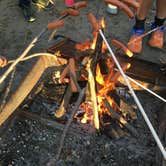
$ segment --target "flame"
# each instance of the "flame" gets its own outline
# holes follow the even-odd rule
[[[128,57],[132,57],[133,56],[133,52],[131,52],[128,48],[125,53]]]
[[[129,62],[127,65],[127,69],[128,69],[132,66],[131,65]]]
[[[92,108],[92,103],[90,102],[85,102],[81,104],[81,106],[85,111],[85,112],[82,119],[81,118],[81,123],[87,123],[92,121],[93,120],[93,116],[92,111],[93,113]]]
[[[98,35],[98,32],[93,32],[93,38],[94,36],[93,41],[90,47],[90,48],[94,50],[96,46],[97,39]]]
[[[81,51],[85,51],[90,48],[90,44],[91,46],[90,41],[91,40],[87,39],[82,43],[77,43],[75,46],[76,49]]]
[[[104,83],[104,79],[101,73],[100,69],[99,64],[97,64],[96,71],[96,81],[101,85],[105,84]]]
[[[118,79],[115,79],[115,81],[111,81],[111,79],[114,75],[115,74],[114,69],[114,62],[109,59],[111,58],[108,58],[106,62],[108,66],[109,73],[106,75],[102,75],[99,64],[97,64],[96,69],[96,77],[95,79],[97,84],[95,84],[94,78],[93,76],[90,67],[91,61],[90,59],[88,63],[86,66],[86,70],[87,70],[89,74],[88,79],[90,89],[91,97],[91,102],[87,101],[83,103],[82,102],[82,106],[85,111],[85,112],[81,120],[81,123],[93,123],[96,129],[99,129],[99,116],[102,116],[103,113],[106,114],[110,115],[110,113],[107,109],[103,101],[104,98],[106,98],[111,106],[117,111],[118,109],[114,100],[114,99],[109,96],[108,97],[108,92],[114,90],[115,88],[115,84]],[[83,43],[77,43],[76,48],[83,51],[90,48],[94,50],[95,49],[98,35],[98,32],[93,32],[93,41],[91,45],[88,40]],[[103,30],[105,27],[105,21],[103,17],[100,21],[100,25]],[[102,53],[106,52],[107,47],[104,41],[103,40],[102,47]],[[125,71],[131,67],[130,63],[124,65],[124,71]],[[131,51],[127,49],[126,54],[131,57],[133,55]],[[118,73],[117,78],[121,77]],[[97,91],[98,92],[94,92],[96,87]]]
[[[103,16],[102,19],[100,21],[101,28],[103,28],[104,30],[105,26],[105,20]]]
[[[107,46],[103,40],[102,47],[102,51],[100,52],[105,53],[107,49]]]

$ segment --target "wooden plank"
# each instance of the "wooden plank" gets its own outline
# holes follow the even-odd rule
[[[25,78],[22,82],[18,88],[13,94],[0,113],[0,126],[7,120],[10,115],[14,112],[27,96],[31,91],[33,88],[37,83],[47,67],[54,65],[58,66],[60,65],[58,61],[55,58],[51,57],[41,56],[37,61],[36,63]]]

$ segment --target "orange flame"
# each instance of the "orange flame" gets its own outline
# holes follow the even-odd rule
[[[93,32],[93,41],[90,47],[90,48],[94,50],[96,46],[97,39],[98,35],[98,32]]]
[[[105,28],[105,20],[103,16],[101,20],[100,19],[100,24],[103,29]]]

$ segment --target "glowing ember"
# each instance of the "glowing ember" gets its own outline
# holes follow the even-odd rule
[[[128,49],[126,50],[126,54],[128,57],[132,57],[133,56],[133,52],[132,52]]]
[[[83,103],[82,103],[80,107],[81,107],[81,110],[82,108],[85,112],[82,119],[81,118],[81,123],[92,123],[93,122],[93,118],[92,103],[90,102],[85,102]]]
[[[81,51],[85,51],[90,48],[90,44],[91,46],[90,41],[91,40],[87,39],[82,43],[77,43],[75,46],[76,49]]]

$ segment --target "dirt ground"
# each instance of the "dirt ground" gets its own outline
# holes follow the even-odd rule
[[[135,125],[139,133],[143,133],[137,139],[129,136],[119,141],[116,140],[112,141],[104,135],[100,136],[94,134],[82,136],[79,135],[76,137],[69,135],[67,139],[62,153],[61,160],[56,165],[72,166],[77,165],[86,166],[84,165],[104,166],[108,165],[121,166],[125,165],[128,166],[160,166],[155,164],[156,158],[155,160],[156,147],[153,139],[146,125],[143,120],[142,116],[138,112],[138,119]],[[50,159],[55,157],[61,133],[52,129],[49,129],[34,121],[17,119],[7,131],[4,138],[0,138],[0,165],[4,166],[9,165],[16,165],[20,166],[25,165],[35,166],[48,164]],[[18,1],[10,0],[0,0],[0,40],[0,54],[4,56],[8,59],[13,59],[17,58],[36,35],[46,26],[48,22],[55,20],[59,15],[59,13],[65,9],[64,0],[56,0],[54,8],[48,11],[40,10],[33,6],[37,18],[34,23],[30,23],[26,22],[18,5]],[[135,21],[129,19],[121,10],[117,15],[111,15],[106,12],[106,5],[100,0],[87,0],[88,6],[80,10],[80,17],[69,17],[65,19],[65,26],[59,29],[57,33],[71,38],[79,42],[83,42],[87,38],[92,38],[91,31],[92,29],[87,17],[88,13],[91,12],[99,18],[104,16],[106,20],[106,35],[109,40],[115,38],[127,43],[130,33],[130,29],[134,22]],[[147,44],[148,35],[144,40],[143,50],[141,54],[135,56],[142,59],[160,64],[160,58],[166,58],[166,44],[162,50],[150,48]],[[35,58],[26,62],[21,63],[17,66],[15,80],[12,89],[13,90],[18,86],[20,81],[30,69],[30,68],[35,61]],[[141,102],[151,116],[150,111],[155,112],[163,104],[148,96],[144,98],[144,95]],[[47,32],[40,40],[32,50],[31,53],[42,52],[46,50],[50,46],[54,44],[54,40],[48,44],[47,40],[51,32]],[[150,27],[150,22],[152,21],[155,14],[155,7],[153,7],[150,12],[146,22],[147,31]],[[154,103],[153,108],[149,107],[149,103]],[[5,68],[0,71],[0,75],[7,69]],[[14,129],[17,125],[17,130]],[[71,142],[75,142],[72,145]]]
[[[0,0],[0,15],[1,13],[0,22],[0,40],[1,38],[0,47],[0,54],[4,56],[9,60],[14,59],[20,55],[26,47],[39,32],[50,22],[58,18],[59,14],[65,9],[64,0],[56,0],[54,8],[48,11],[40,10],[33,5],[33,9],[36,14],[36,21],[32,23],[26,22],[18,5],[18,0],[14,1],[10,0]],[[106,23],[106,28],[105,33],[108,40],[115,38],[125,43],[128,41],[130,34],[130,30],[133,24],[134,24],[134,20],[129,19],[124,13],[120,11],[117,15],[111,15],[106,12],[106,7],[105,3],[100,0],[95,0],[91,1],[87,1],[88,5],[87,7],[80,10],[80,17],[70,17],[66,18],[65,22],[65,26],[58,30],[57,34],[61,34],[71,38],[77,41],[82,42],[87,38],[93,39],[91,34],[92,28],[87,17],[88,13],[91,12],[98,18],[105,17]],[[147,43],[148,35],[144,40],[143,50],[141,54],[135,55],[136,57],[157,63],[161,64],[160,59],[162,58],[166,59],[166,44],[162,50],[150,48]],[[51,32],[45,34],[31,51],[30,53],[43,52],[47,48],[52,45],[53,45],[54,41],[48,43],[47,41],[49,36]],[[20,80],[30,68],[34,61],[35,60],[29,60],[28,62],[20,63],[17,68],[17,74],[16,79]],[[150,22],[152,22],[155,14],[155,7],[153,7],[149,13],[146,23],[147,30],[151,29],[150,28]],[[1,69],[0,74],[4,72],[7,68]],[[17,85],[19,82],[14,83]]]

